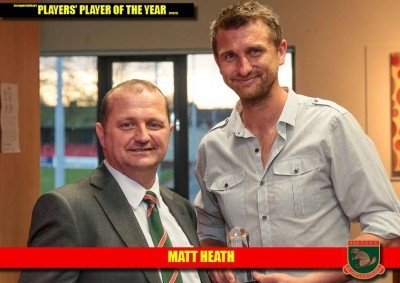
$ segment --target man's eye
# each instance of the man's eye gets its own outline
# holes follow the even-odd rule
[[[251,49],[250,53],[251,55],[256,56],[260,54],[261,52],[261,50],[257,49]]]
[[[124,123],[122,123],[121,126],[122,129],[129,129],[133,128],[133,127],[132,123],[126,122]]]
[[[228,53],[224,55],[225,60],[230,61],[234,60],[236,57],[236,55],[231,53]]]
[[[155,129],[159,129],[163,127],[158,123],[156,122],[152,122],[148,124],[149,128]]]

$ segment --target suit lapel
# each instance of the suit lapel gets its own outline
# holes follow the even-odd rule
[[[99,189],[94,196],[127,247],[149,247],[137,220],[125,196],[116,181],[103,163],[93,172],[90,178],[91,184]],[[166,188],[160,186],[160,192],[163,200],[189,240],[190,244],[196,247],[199,243],[196,232],[193,226],[192,218],[183,202],[174,199],[172,191]],[[153,269],[142,269],[149,282],[162,283],[158,273]],[[202,282],[209,282],[207,277],[202,271],[199,272]]]
[[[118,184],[114,178],[103,163],[94,171],[94,172],[90,177],[91,184],[99,189],[94,195],[99,204],[102,208],[117,232],[127,247],[149,247],[143,234],[139,224],[126,198]],[[141,269],[147,278],[148,282],[161,283],[162,282],[156,269]]]
[[[102,163],[90,177],[92,185],[93,185],[100,189],[93,195],[95,197],[126,246],[131,247],[137,246],[144,247],[148,246],[147,242],[142,232],[139,224],[126,198],[115,179],[113,177],[109,172],[103,163]]]

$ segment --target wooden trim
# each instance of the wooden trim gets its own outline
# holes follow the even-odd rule
[[[40,20],[5,20],[0,18],[0,83],[9,83],[16,84],[18,89],[18,103],[19,107],[18,118],[20,153],[0,153],[0,246],[17,247],[22,247],[26,246],[33,206],[40,193],[40,103],[39,88]],[[0,275],[0,282],[17,282],[19,270],[1,270]]]

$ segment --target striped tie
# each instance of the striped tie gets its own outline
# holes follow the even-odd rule
[[[173,247],[167,233],[162,224],[159,212],[157,205],[157,198],[155,194],[151,191],[147,190],[145,195],[143,199],[148,205],[147,215],[148,219],[150,233],[155,247]],[[165,283],[181,283],[182,279],[179,270],[165,269],[161,270],[163,281]]]

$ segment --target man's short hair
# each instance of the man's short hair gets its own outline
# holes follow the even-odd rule
[[[118,84],[107,92],[102,101],[100,116],[100,123],[105,126],[110,111],[109,106],[109,99],[112,94],[117,92],[121,90],[128,90],[132,91],[136,93],[142,93],[144,89],[154,93],[159,93],[164,97],[166,106],[166,111],[168,118],[169,123],[170,121],[170,111],[166,97],[158,87],[152,83],[148,81],[136,79],[131,79]]]
[[[267,26],[269,27],[270,35],[273,40],[276,47],[279,48],[282,41],[282,33],[279,21],[279,17],[272,8],[266,5],[263,5],[256,1],[244,1],[225,7],[211,24],[210,29],[211,42],[214,54],[216,54],[216,35],[219,30],[224,29],[222,30],[236,29],[245,25],[250,22],[254,22],[260,19]]]

